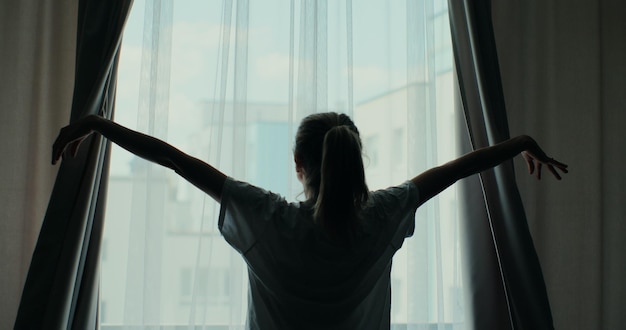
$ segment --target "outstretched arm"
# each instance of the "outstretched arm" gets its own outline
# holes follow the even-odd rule
[[[226,177],[223,173],[206,163],[181,151],[167,143],[155,138],[129,129],[99,116],[91,115],[79,120],[68,126],[62,128],[53,146],[52,164],[54,164],[62,157],[69,155],[75,155],[80,143],[93,132],[98,132],[116,144],[136,155],[145,159],[169,168],[173,170],[188,181],[208,194],[220,203],[222,189]]]
[[[524,135],[508,140],[493,146],[483,148],[469,153],[457,159],[440,166],[428,170],[412,179],[414,183],[418,188],[422,197],[427,200],[433,197],[460,179],[483,171],[498,165],[503,162],[521,153],[526,160],[530,174],[536,173],[537,178],[541,180],[541,174],[542,166],[546,165],[548,169],[558,180],[562,179],[556,169],[558,169],[564,173],[568,173],[566,165],[548,157],[538,145],[531,137]]]

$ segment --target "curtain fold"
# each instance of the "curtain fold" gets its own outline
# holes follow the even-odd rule
[[[466,187],[468,218],[465,232],[468,251],[468,275],[471,295],[470,299],[474,327],[478,329],[553,329],[552,317],[543,276],[529,230],[524,210],[514,177],[513,163],[509,161],[489,171],[481,173],[480,180],[485,204],[479,202],[474,194],[477,190],[476,183],[472,189],[469,182]],[[456,65],[466,124],[469,133],[472,148],[476,149],[497,143],[510,138],[492,25],[490,0],[449,0],[449,11]],[[491,236],[491,244],[484,243]],[[488,226],[479,224],[488,222]],[[482,210],[484,204],[487,212]]]
[[[102,137],[94,136],[85,143],[76,158],[61,163],[29,269],[15,324],[16,329],[55,328],[71,328],[80,329],[97,327],[98,287],[98,259],[107,179],[108,157],[108,148]],[[72,121],[90,114],[98,114],[112,119],[115,99],[116,66],[123,26],[132,1],[107,2],[84,0],[79,3],[77,38],[75,83],[71,115]]]
[[[24,283],[58,168],[50,165],[50,145],[69,117],[73,90],[75,42],[78,5],[72,1],[56,2],[44,2],[36,0],[0,1],[0,77],[5,77],[0,82],[0,148],[4,156],[0,166],[0,266],[0,329],[11,329],[14,324]]]

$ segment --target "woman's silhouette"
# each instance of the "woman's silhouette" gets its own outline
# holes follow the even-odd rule
[[[412,230],[415,211],[423,203],[460,179],[493,167],[521,153],[527,163],[529,172],[541,178],[542,167],[546,166],[557,179],[561,179],[557,169],[567,174],[567,165],[548,157],[533,139],[527,136],[520,136],[493,146],[474,151],[448,163],[431,169],[399,185],[370,193],[366,184],[361,152],[362,147],[358,129],[347,115],[334,113],[320,113],[305,117],[297,131],[294,152],[295,167],[298,179],[302,182],[306,198],[306,202],[288,203],[281,196],[229,177],[205,162],[188,155],[163,141],[128,129],[98,116],[88,116],[62,129],[53,147],[52,164],[56,163],[59,158],[75,154],[82,140],[95,131],[134,154],[171,169],[208,194],[221,204],[218,226],[223,236],[246,260],[249,272],[249,286],[248,329],[390,329],[390,274],[392,257]]]

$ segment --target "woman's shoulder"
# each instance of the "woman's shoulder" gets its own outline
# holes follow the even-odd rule
[[[396,200],[399,198],[418,198],[418,191],[417,187],[411,180],[407,180],[398,185],[391,186],[386,188],[375,190],[370,193],[370,200],[373,202],[382,202],[388,200]]]
[[[225,181],[224,187],[224,191],[229,194],[236,194],[248,198],[271,198],[276,200],[280,200],[284,201],[286,199],[281,195],[254,184],[246,181],[236,179],[231,177],[227,177]]]
[[[384,219],[388,219],[393,216],[404,214],[414,213],[417,208],[421,203],[420,202],[418,189],[412,181],[408,180],[398,185],[392,186],[383,189],[379,189],[372,192],[364,210],[368,215]]]
[[[306,207],[306,203],[298,202],[288,202],[283,195],[261,187],[251,183],[229,177],[224,184],[222,205],[236,205],[243,210],[249,210],[250,216],[256,215],[256,218],[271,213],[273,217],[281,217],[288,218],[300,215]]]

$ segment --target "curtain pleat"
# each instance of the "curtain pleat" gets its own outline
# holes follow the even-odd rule
[[[552,317],[543,276],[529,230],[521,199],[515,181],[512,162],[506,162],[493,170],[481,173],[480,180],[484,197],[484,204],[478,201],[475,194],[477,187],[470,188],[471,182],[464,187],[468,199],[465,204],[469,216],[465,228],[469,265],[466,276],[470,279],[470,307],[475,329],[553,329]],[[449,1],[449,11],[457,72],[467,128],[469,132],[472,148],[476,149],[497,143],[509,138],[509,132],[492,26],[490,1],[486,0]],[[484,242],[491,236],[492,245]],[[486,206],[486,213],[480,210]]]
[[[15,324],[16,329],[61,328],[73,328],[80,329],[97,327],[98,285],[98,259],[103,217],[108,161],[108,146],[100,136],[92,136],[85,144],[76,158],[63,161],[60,167],[32,259],[23,292]],[[115,92],[116,66],[122,31],[132,1],[105,2],[94,0],[84,0],[79,3],[75,83],[71,116],[72,121],[89,114],[99,114],[109,118],[113,116]]]

